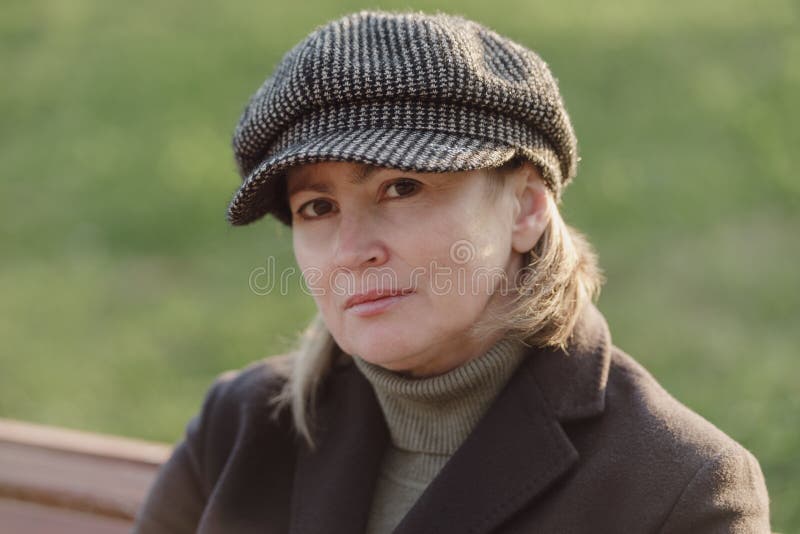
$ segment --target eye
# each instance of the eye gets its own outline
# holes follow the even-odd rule
[[[299,207],[296,213],[304,219],[314,219],[320,217],[333,210],[333,205],[329,200],[319,198],[321,199],[315,199],[305,203]]]
[[[415,180],[407,178],[403,178],[390,183],[386,188],[387,193],[394,188],[398,195],[388,195],[392,198],[403,197],[412,195],[418,190],[420,183]]]

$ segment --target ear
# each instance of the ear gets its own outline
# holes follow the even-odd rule
[[[549,192],[538,169],[533,163],[526,161],[524,165],[514,172],[514,209],[515,215],[512,224],[512,248],[519,253],[524,253],[532,249],[539,240],[547,225],[550,217],[548,196]]]

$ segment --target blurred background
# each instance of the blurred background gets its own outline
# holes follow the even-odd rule
[[[286,293],[253,291],[249,282],[252,272],[294,267],[290,232],[271,219],[241,229],[226,226],[224,211],[239,182],[229,145],[233,128],[248,99],[287,50],[319,24],[362,8],[440,10],[470,17],[541,53],[556,76],[580,141],[579,175],[563,197],[566,221],[586,233],[597,248],[608,280],[598,304],[608,319],[615,344],[642,362],[670,392],[751,450],[761,462],[771,494],[774,530],[800,532],[800,384],[797,361],[800,340],[800,186],[794,157],[800,146],[800,28],[797,1],[785,0],[559,2],[525,1],[355,2],[308,0],[304,2],[57,0],[3,0],[0,13],[0,417],[168,442],[178,440],[216,374],[285,350],[314,313],[314,303],[294,279]]]

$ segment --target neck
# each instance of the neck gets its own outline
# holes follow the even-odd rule
[[[354,363],[371,383],[384,414],[394,446],[403,450],[436,454],[451,454],[469,433],[524,358],[525,344],[506,338],[499,338],[483,353],[456,367],[438,375],[419,378],[410,377],[371,363],[358,356],[353,356]]]

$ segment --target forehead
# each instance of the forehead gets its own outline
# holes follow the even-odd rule
[[[287,172],[287,192],[289,196],[303,190],[312,190],[320,192],[330,192],[330,188],[326,181],[338,176],[345,176],[350,184],[360,185],[366,182],[380,171],[389,169],[366,163],[336,162],[321,162],[297,165],[290,168]]]

